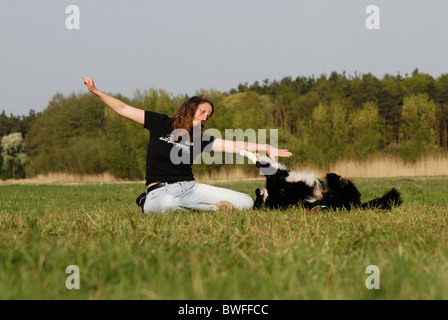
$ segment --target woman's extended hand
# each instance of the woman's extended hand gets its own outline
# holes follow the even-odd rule
[[[280,149],[273,147],[269,145],[266,145],[266,151],[267,155],[273,160],[276,161],[275,157],[291,157],[292,155],[292,153],[286,149]]]
[[[84,83],[90,92],[94,93],[94,94],[99,90],[95,87],[94,83],[95,82],[91,79],[83,76],[80,77],[84,80]]]
[[[90,92],[94,94],[111,109],[119,115],[134,121],[138,123],[143,125],[145,121],[145,110],[132,107],[120,100],[102,92],[96,88],[92,79],[82,76],[81,76],[84,81],[84,83]]]

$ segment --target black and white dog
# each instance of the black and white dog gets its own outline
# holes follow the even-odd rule
[[[259,188],[255,189],[256,197],[254,208],[273,209],[286,209],[291,207],[300,206],[309,209],[338,209],[371,208],[386,210],[391,210],[393,206],[399,206],[402,202],[400,192],[393,188],[382,196],[365,203],[361,203],[361,194],[352,182],[334,173],[328,173],[323,181],[319,180],[313,173],[293,172],[288,171],[285,166],[265,156],[243,150],[241,150],[240,154],[250,159],[261,171],[266,178],[266,188]]]

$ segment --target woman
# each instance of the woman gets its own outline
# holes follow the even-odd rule
[[[204,125],[214,112],[214,106],[212,102],[202,97],[195,96],[185,101],[172,118],[165,115],[132,107],[117,99],[102,92],[95,87],[93,80],[86,77],[82,77],[88,90],[97,96],[110,108],[119,115],[141,124],[151,132],[147,150],[146,173],[146,181],[147,191],[138,201],[144,212],[166,212],[183,209],[183,208],[201,210],[216,210],[220,208],[237,209],[253,208],[253,199],[247,194],[195,182],[192,170],[192,164],[195,157],[202,152],[228,152],[237,153],[242,149],[257,152],[265,152],[272,157],[289,157],[293,155],[287,150],[275,148],[269,145],[252,143],[240,141],[230,141],[203,134]]]

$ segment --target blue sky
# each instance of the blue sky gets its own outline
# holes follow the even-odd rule
[[[57,91],[66,95],[85,91],[80,75],[93,78],[98,88],[108,93],[120,93],[131,98],[137,89],[161,88],[173,94],[192,94],[201,89],[214,89],[226,92],[240,83],[266,80],[279,80],[286,76],[319,76],[332,71],[354,73],[371,73],[381,78],[385,74],[410,74],[416,68],[435,77],[448,72],[448,1],[444,0],[337,0],[300,1],[296,0],[173,0],[169,1],[105,0],[75,1],[55,0],[1,0],[0,5],[0,111],[17,115],[28,114],[30,109],[42,112]],[[369,15],[365,12],[368,5],[376,5],[380,11],[380,30],[368,30],[364,24]],[[66,26],[66,9],[70,4],[79,7],[80,28],[69,30]]]

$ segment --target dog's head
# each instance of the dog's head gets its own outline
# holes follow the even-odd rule
[[[257,188],[255,191],[256,198],[254,202],[254,208],[256,209],[260,209],[265,208],[265,204],[267,197],[267,191],[260,188]]]
[[[270,209],[276,209],[283,208],[287,207],[284,202],[282,198],[283,196],[284,198],[284,190],[280,190],[280,192],[276,192],[273,197],[270,197],[270,196],[267,189],[263,188],[264,189],[258,188],[255,191],[256,198],[254,202],[254,208],[257,209],[261,209],[265,210]]]

